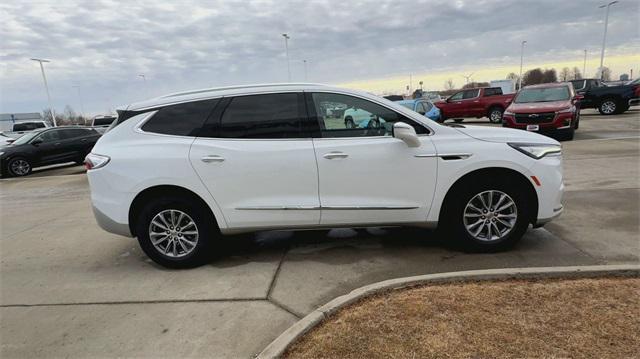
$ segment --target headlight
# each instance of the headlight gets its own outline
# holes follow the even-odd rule
[[[562,151],[561,150],[561,145],[549,144],[542,144],[520,143],[508,143],[508,145],[526,155],[536,159],[540,159],[548,155],[560,155]]]
[[[571,107],[561,110],[557,111],[557,113],[572,113],[576,111],[576,107],[575,106],[571,106]]]
[[[84,163],[87,170],[97,169],[103,167],[110,161],[110,157],[107,156],[91,153],[86,156]]]

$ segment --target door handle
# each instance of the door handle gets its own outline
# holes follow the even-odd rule
[[[218,155],[207,155],[202,157],[201,156],[201,160],[206,163],[215,162],[221,162],[225,160],[224,158]]]
[[[331,152],[323,155],[324,158],[329,159],[344,158],[348,157],[348,154],[340,152]]]
[[[83,142],[86,142],[87,140],[88,139],[84,138],[79,141]]]

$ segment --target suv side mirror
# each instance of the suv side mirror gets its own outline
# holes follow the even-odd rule
[[[41,138],[37,138],[35,139],[31,142],[31,144],[36,146],[44,142],[43,141]]]
[[[420,147],[421,143],[416,133],[414,128],[406,123],[402,122],[395,122],[392,128],[392,136],[401,140],[405,142],[408,147]]]

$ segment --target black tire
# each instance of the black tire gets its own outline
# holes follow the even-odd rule
[[[439,231],[444,240],[452,241],[459,247],[465,251],[474,252],[496,252],[509,249],[522,238],[530,223],[531,215],[530,201],[527,197],[527,189],[520,184],[509,179],[478,179],[453,188],[456,192],[447,197],[447,202],[441,216]],[[513,226],[503,237],[492,241],[484,241],[476,238],[468,232],[463,219],[465,207],[476,195],[490,190],[503,192],[512,199],[516,207],[517,217]]]
[[[490,108],[488,113],[487,116],[489,119],[491,123],[501,123],[504,110],[503,108],[497,106],[493,106],[495,107]]]
[[[574,129],[576,129],[576,131],[579,127],[580,118],[580,114],[578,111],[576,114]]]
[[[345,117],[345,128],[350,129],[351,129],[355,128],[355,124],[352,118],[351,117],[347,117],[346,119]]]
[[[617,100],[613,98],[606,98],[599,104],[598,109],[601,115],[605,115],[605,116],[618,114],[622,106],[622,104]]]
[[[208,209],[202,208],[199,204],[177,196],[169,196],[151,201],[145,205],[138,216],[135,228],[138,240],[142,249],[148,257],[161,266],[169,268],[193,268],[204,264],[210,261],[215,253],[216,245],[220,244],[220,233],[215,221]],[[179,257],[172,257],[164,253],[155,247],[150,238],[151,221],[160,213],[166,210],[175,210],[183,212],[191,218],[195,223],[195,227],[197,231],[197,242],[191,251],[186,255]],[[175,248],[180,248],[176,243]],[[163,242],[159,242],[161,247]]]
[[[448,118],[443,115],[441,115],[437,122],[440,123],[444,123],[447,119]]]
[[[29,175],[32,171],[32,166],[28,159],[23,157],[17,156],[12,158],[7,162],[6,169],[6,173],[10,176],[15,177],[19,177]]]
[[[570,128],[563,131],[560,139],[566,141],[570,141],[574,139],[575,133],[575,128]]]
[[[463,122],[464,119],[458,118],[460,119],[454,119],[455,124],[456,123],[460,123]]]

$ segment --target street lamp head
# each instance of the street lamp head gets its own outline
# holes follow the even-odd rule
[[[30,60],[41,62],[50,62],[49,60],[36,58],[31,58]]]
[[[288,34],[284,33],[282,35],[285,39],[289,39],[290,38]]]

